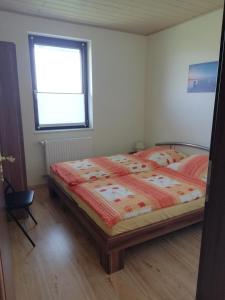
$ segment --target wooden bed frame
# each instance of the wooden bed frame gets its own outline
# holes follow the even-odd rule
[[[166,234],[196,223],[201,222],[203,219],[204,208],[195,210],[190,213],[186,213],[179,216],[170,218],[170,219],[146,226],[127,232],[112,236],[107,235],[87,214],[85,211],[78,206],[71,196],[66,193],[63,189],[53,178],[49,176],[48,181],[49,192],[51,197],[56,197],[57,195],[72,212],[76,218],[85,228],[94,240],[99,250],[100,256],[100,263],[108,274],[118,271],[124,267],[124,259],[125,249],[130,247]],[[198,145],[187,143],[177,143],[172,142],[168,143],[161,143],[156,145],[182,146],[194,148],[208,151],[208,148]]]

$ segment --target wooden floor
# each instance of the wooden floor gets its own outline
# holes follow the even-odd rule
[[[191,300],[195,298],[195,293],[201,234],[201,225],[195,225],[183,230],[129,249],[126,253],[125,269],[111,275],[105,274],[99,263],[97,252],[90,237],[88,237],[82,227],[74,220],[72,215],[55,200],[50,199],[46,187],[36,189],[35,201],[33,208],[33,212],[39,222],[38,226],[34,226],[31,220],[26,221],[27,229],[37,245],[34,250],[14,223],[10,222],[10,233],[12,241],[15,279],[17,300],[84,300],[88,299],[95,300],[114,300],[118,299],[125,300]]]

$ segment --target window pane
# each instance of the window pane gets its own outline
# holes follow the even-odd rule
[[[85,103],[83,94],[52,94],[38,93],[37,96],[38,113],[40,126],[47,125],[61,125],[59,124],[69,125],[78,123],[79,124],[85,124]]]
[[[36,44],[34,47],[35,65],[37,88],[37,92],[47,92],[70,93],[82,93],[82,77],[81,58],[81,54],[79,49],[74,49],[57,47],[53,46],[40,45]]]

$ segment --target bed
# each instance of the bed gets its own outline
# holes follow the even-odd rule
[[[201,156],[201,160],[194,156],[191,160],[175,150],[172,157],[168,151],[176,146],[182,146],[203,151],[209,151],[204,147],[187,143],[159,143],[158,146],[165,151],[159,156],[157,151],[142,152],[126,157],[124,161],[124,155],[117,156],[116,165],[113,165],[110,157],[110,164],[100,164],[104,171],[99,173],[99,161],[95,162],[94,166],[85,160],[86,169],[78,166],[78,173],[74,174],[74,169],[62,168],[62,174],[54,165],[48,183],[50,195],[59,197],[64,204],[68,206],[76,218],[85,228],[92,237],[98,247],[100,255],[100,263],[108,274],[118,271],[124,267],[124,255],[127,248],[198,222],[202,221],[203,217],[205,193],[207,160],[207,156]],[[94,178],[90,176],[82,176],[87,169],[90,174],[100,174],[100,178]],[[154,158],[153,162],[146,159],[146,155]],[[129,168],[129,164],[140,167],[134,169]],[[140,166],[144,165],[144,171]],[[98,168],[96,173],[96,163]]]

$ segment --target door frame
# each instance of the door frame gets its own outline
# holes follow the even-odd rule
[[[209,161],[209,174],[208,179],[204,221],[201,248],[198,279],[196,298],[198,300],[225,300],[225,234],[225,11],[223,17],[220,54],[220,60],[218,74],[218,78],[214,112],[213,123]]]

